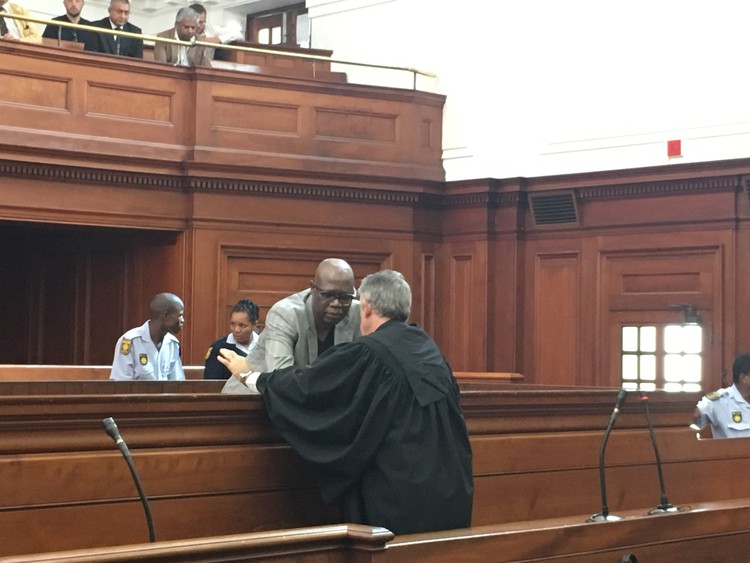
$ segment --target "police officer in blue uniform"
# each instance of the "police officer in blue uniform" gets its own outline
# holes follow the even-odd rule
[[[180,356],[180,344],[175,335],[180,331],[184,323],[184,304],[178,296],[170,293],[162,293],[155,296],[151,302],[149,320],[141,326],[130,330],[120,337],[116,345],[110,379],[115,380],[184,380],[185,377]]]
[[[702,429],[710,425],[714,438],[750,437],[750,354],[741,354],[735,360],[733,366],[733,385],[707,394],[698,403],[695,410],[693,428]]]

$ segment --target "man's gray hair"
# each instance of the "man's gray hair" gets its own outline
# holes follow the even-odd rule
[[[362,280],[359,290],[359,299],[367,301],[373,308],[377,315],[391,319],[402,321],[406,321],[409,317],[411,306],[411,290],[403,275],[395,270],[384,270],[367,276]]]
[[[179,9],[176,15],[175,19],[175,23],[180,21],[185,18],[189,18],[197,21],[199,17],[198,13],[193,9],[189,7],[184,7]]]

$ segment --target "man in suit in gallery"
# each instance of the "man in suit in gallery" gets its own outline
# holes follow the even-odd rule
[[[92,32],[87,35],[84,49],[88,51],[143,59],[143,40],[117,35],[97,33]],[[119,30],[134,34],[140,34],[142,29],[128,22],[130,11],[130,0],[111,0],[108,10],[109,16],[103,19],[91,23],[92,26],[112,30]]]
[[[28,9],[19,4],[6,0],[0,0],[0,39],[19,41],[29,43],[42,43],[42,38],[40,32],[32,22],[11,18],[3,18],[3,13],[29,17]]]
[[[191,46],[157,42],[154,49],[154,61],[170,64],[177,66],[210,66],[210,62],[213,57],[213,49],[202,46]],[[198,13],[188,7],[180,9],[176,15],[174,27],[158,34],[157,37],[172,39],[189,42],[196,40],[203,41],[206,37],[197,35]]]

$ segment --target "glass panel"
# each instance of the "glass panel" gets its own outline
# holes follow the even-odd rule
[[[689,354],[684,356],[683,363],[683,380],[687,382],[694,382],[699,383],[701,380],[701,371],[702,367],[701,356],[694,354]]]
[[[685,326],[679,325],[669,325],[665,327],[665,351],[668,353],[678,353],[683,352],[697,354],[702,351],[702,326],[690,325]]]
[[[685,370],[684,363],[684,357],[679,354],[667,354],[664,359],[664,378],[666,382],[682,382]]]
[[[656,387],[655,383],[641,383],[639,388],[643,391],[653,391],[657,388]]]
[[[269,44],[269,29],[267,28],[262,28],[264,29],[259,29],[258,34],[258,42],[262,44]]]
[[[683,327],[683,349],[685,353],[698,354],[702,352],[702,327],[697,325],[691,325]]]
[[[674,354],[683,352],[683,329],[682,325],[666,325],[664,332],[664,344],[665,352]]]
[[[631,354],[624,354],[622,358],[622,378],[629,380],[634,380],[638,378],[638,356]]]
[[[637,390],[637,384],[634,382],[623,382],[622,384],[622,388],[627,389],[625,390],[633,391]]]
[[[664,388],[665,391],[672,392],[678,392],[682,391],[682,385],[678,383],[665,383]]]
[[[633,352],[638,351],[638,327],[632,326],[627,326],[622,328],[622,351]]]
[[[281,43],[281,26],[272,28],[272,37],[271,44],[277,44]]]
[[[648,380],[652,381],[656,379],[656,355],[642,355],[640,358],[640,378],[643,380]]]
[[[683,391],[688,392],[701,392],[701,387],[699,384],[691,383],[687,383],[683,385]]]
[[[656,326],[644,326],[640,328],[640,351],[645,352],[656,352]]]

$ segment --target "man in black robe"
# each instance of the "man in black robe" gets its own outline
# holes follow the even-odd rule
[[[458,385],[434,341],[418,327],[406,324],[411,305],[411,289],[401,274],[388,269],[365,277],[359,289],[362,339],[333,347],[306,368],[290,367],[263,374],[247,370],[246,359],[224,348],[219,358],[242,383],[262,394],[270,419],[295,451],[313,467],[325,502],[343,501],[345,521],[387,528],[396,534],[417,533],[470,526],[473,489],[471,451],[466,427],[460,407]]]

